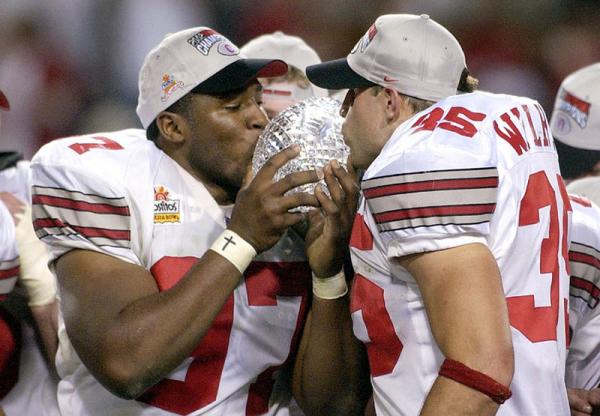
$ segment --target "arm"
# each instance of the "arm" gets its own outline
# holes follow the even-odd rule
[[[240,272],[224,258],[209,250],[173,288],[160,293],[151,274],[143,268],[103,254],[81,250],[73,250],[56,260],[56,268],[61,294],[62,307],[67,332],[76,351],[89,370],[107,389],[124,398],[134,398],[161,379],[186,358],[197,345],[219,311],[241,278]]]
[[[58,346],[58,307],[54,277],[48,268],[48,254],[45,246],[35,235],[31,219],[31,208],[28,204],[23,213],[18,216],[19,221],[16,230],[16,239],[20,254],[20,283],[25,287],[29,299],[28,303],[42,342],[42,347],[50,367],[54,370],[54,360]]]
[[[44,305],[40,305],[30,306],[31,312],[41,339],[42,346],[44,355],[52,371],[56,377],[56,372],[54,362],[58,347],[58,301],[54,299],[51,303]]]
[[[312,306],[304,330],[294,369],[293,380],[294,395],[307,415],[354,415],[363,414],[366,401],[370,392],[368,373],[368,366],[362,345],[353,335],[348,302],[348,293],[340,298],[328,300],[314,295]],[[319,277],[333,276],[342,269],[347,250],[356,204],[358,193],[355,175],[347,172],[338,165],[330,165],[324,169],[325,179],[331,194],[331,201],[319,188],[315,191],[323,210],[323,214],[318,210],[311,211],[309,228],[305,238],[309,261],[314,274]]]
[[[0,201],[5,204],[5,205],[11,214],[15,225],[18,223],[20,218],[23,214],[25,210],[25,204],[19,199],[12,194],[8,192],[0,192]]]
[[[109,390],[123,398],[134,398],[163,378],[185,359],[197,346],[230,295],[242,278],[240,271],[228,260],[209,249],[183,276],[171,289],[160,292],[150,272],[144,268],[101,253],[84,250],[72,250],[56,260],[55,267],[61,292],[61,303],[67,331],[75,349],[92,374]],[[287,214],[288,208],[300,205],[317,205],[314,196],[303,194],[283,195],[290,189],[301,184],[318,180],[315,171],[295,173],[275,183],[271,180],[278,168],[297,155],[297,150],[290,148],[273,157],[246,188],[240,191],[229,227],[253,245],[258,253],[276,243],[287,227],[302,219],[302,214]]]
[[[415,279],[422,294],[432,332],[438,346],[446,358],[455,360],[490,377],[504,386],[510,386],[514,365],[512,343],[507,310],[500,274],[494,258],[488,248],[481,244],[468,244],[450,249],[411,255],[399,259],[399,263],[408,270]],[[499,405],[482,393],[448,378],[438,376],[422,408],[421,415],[495,415]]]

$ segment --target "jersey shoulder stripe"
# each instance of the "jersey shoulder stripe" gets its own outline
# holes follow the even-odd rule
[[[57,188],[38,186],[33,186],[34,193],[33,202],[44,205],[54,206],[60,208],[66,208],[78,211],[83,211],[101,214],[110,214],[127,216],[131,215],[125,197],[106,197],[94,194],[84,193],[80,191],[70,190],[62,188]]]
[[[498,185],[498,173],[495,167],[483,168],[447,170],[401,174],[371,178],[361,184],[364,195],[380,232],[399,230],[403,229],[455,224],[466,225],[478,224],[489,222],[496,206],[496,197]]]
[[[0,261],[0,300],[3,300],[6,295],[11,292],[15,285],[20,272],[20,264],[19,257],[4,261]]]
[[[589,308],[596,308],[600,297],[600,252],[593,247],[580,243],[572,242],[569,251],[569,259],[571,267],[570,290],[570,296],[579,298],[586,302]]]
[[[361,188],[365,191],[380,188],[391,185],[425,183],[435,181],[469,179],[488,178],[497,178],[498,176],[496,167],[485,167],[483,168],[447,169],[442,170],[426,171],[387,175],[382,175],[367,179],[362,181]]]
[[[51,236],[62,235],[72,238],[83,237],[98,246],[107,246],[129,248],[131,239],[130,226],[130,210],[126,198],[122,197],[104,197],[99,195],[61,188],[52,187],[34,186],[32,199],[33,203],[34,228],[39,239]]]

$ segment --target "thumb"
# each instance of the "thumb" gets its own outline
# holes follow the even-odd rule
[[[358,174],[356,170],[353,165],[352,160],[352,155],[349,155],[347,159],[346,165],[346,169],[353,179],[353,180],[358,181]]]
[[[254,177],[253,169],[252,168],[252,164],[250,163],[243,178],[241,188],[247,188],[250,184],[252,181]]]
[[[592,406],[599,407],[600,405],[600,388],[595,388],[588,391],[588,395],[587,398],[589,402]]]
[[[569,404],[572,410],[576,410],[587,414],[591,414],[592,408],[587,399],[587,396],[585,390],[577,389],[568,389],[568,398]]]

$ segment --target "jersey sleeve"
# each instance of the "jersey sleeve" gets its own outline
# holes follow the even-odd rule
[[[105,179],[99,173],[86,171],[82,164],[73,166],[46,162],[43,155],[32,160],[32,210],[33,226],[36,234],[49,248],[51,262],[72,249],[90,250],[110,255],[135,264],[142,264],[132,249],[132,239],[135,228],[132,224],[132,215],[127,193],[122,185]]]
[[[495,163],[491,139],[480,133],[471,138],[460,137],[451,132],[439,129],[432,132],[420,132],[414,135],[409,131],[402,134],[399,141],[414,141],[415,145],[405,146],[380,162],[375,173],[362,183],[363,194],[382,239],[386,244],[388,257],[399,257],[411,254],[450,248],[471,243],[486,244],[490,229],[489,224],[496,207],[499,177]]]
[[[10,213],[3,203],[0,201],[0,301],[4,300],[14,287],[20,272],[20,265],[18,252],[15,235],[15,227]]]
[[[597,387],[600,382],[600,355],[596,351],[600,342],[600,308],[598,304],[600,296],[600,208],[584,197],[569,195],[573,208],[572,239],[569,249],[569,261],[571,270],[570,285],[570,325],[572,332],[572,337],[566,367],[566,379],[568,387],[581,388],[590,388]]]

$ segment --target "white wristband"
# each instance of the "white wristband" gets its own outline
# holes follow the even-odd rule
[[[230,262],[243,274],[245,270],[257,253],[253,246],[246,241],[236,233],[228,229],[226,229],[215,241],[209,250],[212,250],[224,257]]]
[[[325,278],[318,278],[313,272],[312,276],[313,294],[318,298],[331,300],[343,297],[348,291],[344,270],[342,269],[340,272],[333,276]]]

